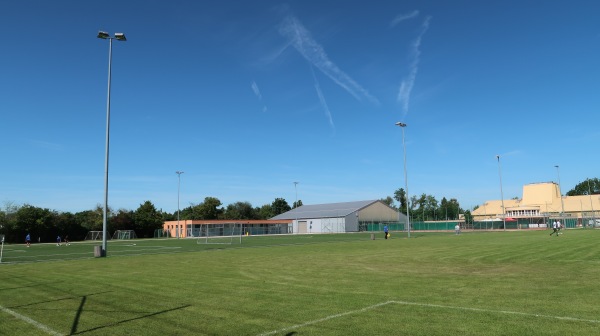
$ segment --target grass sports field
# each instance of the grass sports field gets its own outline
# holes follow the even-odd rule
[[[70,246],[35,244],[29,248],[19,245],[4,245],[3,262],[0,266],[0,335],[389,335],[598,335],[600,331],[600,230],[573,229],[557,237],[549,235],[550,231],[464,232],[458,236],[451,233],[412,233],[410,239],[394,231],[390,240],[384,240],[382,232],[372,241],[369,234],[304,235],[271,237],[245,236],[242,245],[200,245],[194,240],[153,240],[109,241],[107,258],[93,258],[93,243],[75,243]]]

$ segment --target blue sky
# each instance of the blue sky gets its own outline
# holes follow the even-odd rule
[[[0,202],[74,212],[87,210],[103,203],[108,41],[95,38],[99,30],[126,33],[128,42],[113,42],[109,186],[109,207],[134,210],[147,199],[168,213],[177,211],[177,170],[181,171],[181,208],[211,195],[226,204],[244,200],[257,207],[281,197],[293,204],[296,190],[304,205],[385,198],[404,185],[402,130],[393,124],[404,121],[409,193],[458,199],[464,209],[500,197],[499,154],[504,198],[520,197],[523,184],[560,180],[564,193],[586,178],[599,177],[600,103],[600,1],[306,1],[23,1],[0,3],[0,28],[4,35],[0,55],[0,157]]]

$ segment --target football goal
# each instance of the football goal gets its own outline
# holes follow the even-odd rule
[[[0,264],[2,261],[3,250],[4,242],[4,235],[0,234],[0,241],[1,245],[0,250]]]
[[[154,236],[154,238],[169,238],[170,236],[170,234],[168,230],[160,229],[155,229]]]
[[[113,235],[112,239],[122,240],[131,239],[137,239],[137,237],[134,230],[117,230]]]
[[[85,240],[102,240],[103,238],[103,231],[89,231],[85,238]],[[107,235],[107,239],[110,239],[110,235]]]
[[[201,224],[199,229],[195,229],[194,232],[197,236],[197,244],[242,244],[242,224],[238,223],[228,223],[226,224]]]

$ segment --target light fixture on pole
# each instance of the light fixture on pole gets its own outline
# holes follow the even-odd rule
[[[500,155],[496,155],[498,161],[498,165],[500,182],[501,199],[502,205],[503,225],[503,229],[505,232],[506,228],[506,211],[504,205],[504,200],[502,186],[502,178],[500,160]]]
[[[592,213],[592,223],[593,223],[592,227],[595,227],[596,222],[595,218],[595,214],[593,206],[592,196],[590,184],[590,179],[587,179],[588,185],[588,194],[589,196]]]
[[[295,209],[298,208],[298,203],[297,188],[297,184],[300,182],[293,182],[295,187],[295,198],[296,200],[294,206]],[[296,226],[298,221],[297,209],[295,212],[296,222]]]
[[[405,132],[404,130],[407,125],[407,124],[399,122],[398,122],[394,124],[402,128],[402,141],[403,145],[404,161],[404,168],[405,186],[406,190],[407,220],[407,237],[410,238],[410,215],[409,211],[410,205],[410,200],[408,191],[407,172],[406,154],[405,137]]]
[[[177,200],[178,205],[177,218],[177,230],[176,230],[178,240],[180,237],[180,223],[179,225],[180,217],[180,176],[185,172],[181,171],[177,171],[175,172],[178,176],[178,196]],[[192,235],[193,237],[193,233],[191,231]]]
[[[115,33],[113,38],[107,32],[100,31],[97,36],[99,39],[109,39],[109,52],[108,75],[107,103],[106,114],[106,134],[105,157],[104,201],[103,216],[103,231],[101,251],[101,256],[106,258],[107,252],[107,231],[108,199],[108,179],[109,163],[110,115],[110,106],[111,84],[112,56],[112,40],[115,39],[121,41],[126,41],[126,36],[122,33]]]
[[[562,219],[562,226],[563,224],[566,228],[566,224],[564,221],[564,217],[563,219],[564,213],[564,203],[561,190],[560,174],[559,169],[559,165],[555,165],[556,170],[557,168],[558,182],[559,194],[561,202],[561,214],[560,218]]]
[[[295,199],[294,208],[297,208],[298,207],[298,203],[297,188],[297,184],[300,182],[293,182],[295,186]]]

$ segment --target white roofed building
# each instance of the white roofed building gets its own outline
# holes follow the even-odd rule
[[[406,216],[379,200],[368,200],[366,201],[360,201],[310,205],[303,205],[271,218],[273,220],[293,220],[293,233],[327,233],[358,232],[368,224],[395,224],[406,223]]]

